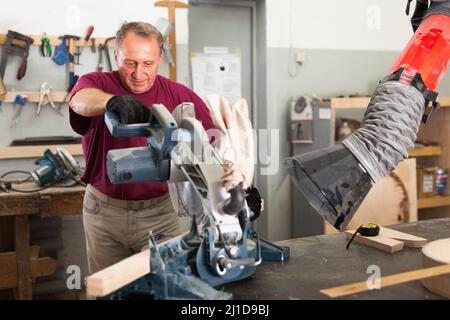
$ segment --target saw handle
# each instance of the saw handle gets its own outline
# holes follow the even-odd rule
[[[104,116],[106,126],[111,134],[116,137],[129,137],[142,136],[147,137],[151,135],[149,123],[124,124],[120,122],[118,113],[112,112],[106,112]]]

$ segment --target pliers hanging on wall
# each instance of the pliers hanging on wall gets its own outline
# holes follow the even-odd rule
[[[50,44],[50,39],[44,35],[41,39],[41,44],[40,49],[42,56],[47,57],[51,57],[52,55],[52,47]]]
[[[51,97],[51,89],[48,84],[45,82],[41,84],[40,95],[37,111],[36,115],[37,114],[39,116],[42,107],[48,104],[52,105],[50,106],[61,115],[62,115],[58,108],[54,103]]]

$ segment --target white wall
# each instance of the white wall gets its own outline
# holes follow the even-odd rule
[[[167,8],[154,7],[155,0],[133,0],[128,2],[121,0],[98,1],[86,0],[74,0],[70,1],[50,0],[31,1],[27,0],[8,1],[7,7],[0,11],[0,33],[6,33],[8,29],[27,34],[40,34],[45,32],[50,35],[56,35],[71,34],[84,36],[89,25],[93,24],[95,29],[92,37],[107,37],[114,36],[115,32],[123,21],[145,21],[153,23],[160,17],[167,18]],[[188,40],[187,23],[187,10],[177,8],[176,13],[177,33],[177,44],[187,44]]]
[[[321,0],[317,1],[307,0],[267,0],[267,42],[269,48],[287,48],[291,47],[309,49],[369,50],[401,51],[413,33],[408,18],[405,14],[406,0]]]

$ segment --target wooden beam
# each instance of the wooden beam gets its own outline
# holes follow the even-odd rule
[[[381,289],[386,287],[408,282],[437,276],[450,273],[450,265],[444,265],[440,266],[421,269],[402,273],[380,278],[380,285]],[[321,293],[329,297],[334,298],[345,296],[353,294],[370,290],[367,285],[367,281],[362,281],[341,286],[325,289],[320,290]]]
[[[15,246],[17,261],[17,281],[16,298],[20,300],[32,300],[31,272],[30,259],[29,260],[30,250],[29,242],[30,240],[30,234],[28,216],[15,216]]]
[[[143,251],[91,275],[86,278],[86,293],[88,296],[99,297],[107,295],[115,291],[149,273],[150,269],[149,250],[145,250]]]
[[[438,156],[442,154],[442,148],[438,146],[428,146],[426,147],[421,147],[413,148],[410,152],[409,157],[421,157],[434,156]]]
[[[91,275],[86,278],[86,295],[93,297],[101,297],[112,293],[151,272],[150,263],[150,257],[149,250],[145,248],[145,250]],[[175,238],[171,238],[161,242],[159,245],[163,245],[173,240]],[[177,237],[182,237],[188,233],[186,232]]]
[[[42,157],[45,150],[50,149],[53,153],[56,152],[56,147],[61,146],[69,152],[74,156],[78,156],[83,155],[82,144],[63,144],[61,145],[50,145],[28,146],[18,146],[0,147],[0,160],[10,159],[33,158],[38,158]]]
[[[27,102],[34,103],[39,103],[40,95],[40,91],[8,91],[1,100],[5,103],[12,103],[14,102],[17,95],[23,95],[27,97]],[[50,96],[54,103],[62,103],[67,101],[68,96],[68,92],[66,91],[53,91],[52,89]]]
[[[332,109],[333,108],[350,108],[348,109],[355,108],[367,108],[368,105],[370,101],[370,97],[361,97],[341,98],[333,97],[330,104]]]
[[[80,40],[74,41],[74,46],[79,47],[90,47],[91,45],[91,40],[88,41],[90,42],[85,43],[84,39],[84,35],[80,36]],[[40,46],[41,44],[41,39],[44,35],[33,35],[27,34],[25,35],[33,39],[34,41],[32,45]],[[52,36],[46,35],[47,38],[49,38],[51,46],[55,46],[60,44],[61,42],[62,41],[58,39],[58,36]],[[106,38],[97,38],[91,37],[91,39],[95,39],[95,44],[98,48],[99,44],[103,44],[104,45]],[[1,45],[5,44],[7,36],[6,32],[1,34],[0,35],[0,45]],[[108,42],[108,47],[114,48],[115,44],[114,41],[110,42]]]
[[[439,97],[439,100],[441,107],[450,107],[450,96],[442,96],[444,97]]]
[[[177,77],[176,65],[177,61],[176,50],[176,23],[175,12],[176,8],[188,8],[188,5],[185,3],[177,1],[158,1],[153,4],[157,7],[168,7],[168,18],[169,22],[173,24],[173,28],[169,36],[170,51],[174,63],[169,66],[169,75],[171,80],[176,81]]]
[[[356,109],[367,108],[370,101],[371,97],[365,96],[367,97],[331,97],[330,102],[331,108],[353,109],[356,108]],[[441,107],[450,107],[450,97],[446,96],[442,96],[444,97],[439,97]]]
[[[417,203],[418,209],[431,208],[446,206],[450,206],[450,196],[444,196],[442,197],[418,198]]]

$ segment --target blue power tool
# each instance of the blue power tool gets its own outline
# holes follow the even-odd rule
[[[112,135],[120,137],[145,136],[148,140],[148,146],[108,151],[107,159],[107,172],[112,183],[128,183],[148,181],[163,181],[180,183],[185,187],[191,189],[189,203],[198,203],[189,213],[192,218],[191,231],[158,244],[155,236],[150,232],[149,239],[150,273],[110,294],[105,298],[112,299],[122,298],[127,294],[139,294],[150,295],[156,299],[231,299],[233,295],[213,288],[218,286],[244,279],[252,275],[261,261],[282,261],[288,259],[290,253],[288,247],[279,247],[259,239],[256,231],[251,228],[250,220],[252,213],[247,204],[240,185],[228,193],[221,184],[223,173],[222,160],[216,155],[200,122],[191,116],[177,122],[163,105],[156,104],[151,109],[150,123],[125,125],[120,123],[116,113],[105,113],[105,122]]]
[[[67,179],[73,179],[74,181],[78,181],[82,171],[77,162],[67,150],[61,147],[56,147],[55,155],[49,148],[45,150],[42,158],[36,160],[35,164],[39,166],[31,173],[31,175],[36,184],[41,187],[46,186],[63,181]]]

